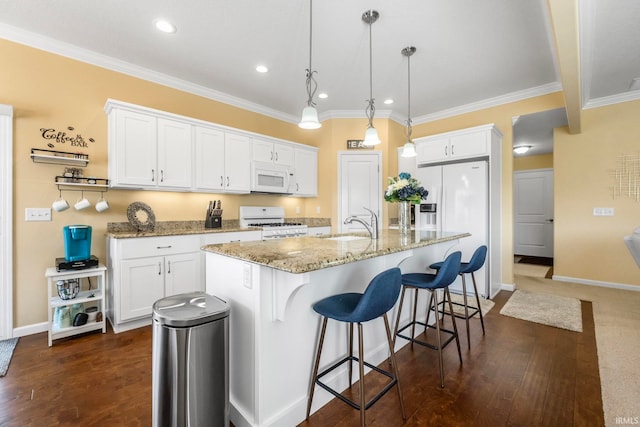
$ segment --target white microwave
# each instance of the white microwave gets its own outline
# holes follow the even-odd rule
[[[296,183],[294,170],[290,167],[271,163],[254,161],[251,165],[251,191],[257,193],[266,193],[291,194],[294,192]]]

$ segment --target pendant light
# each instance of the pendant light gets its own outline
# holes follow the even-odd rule
[[[372,33],[371,28],[373,23],[376,22],[379,17],[379,13],[374,10],[368,10],[362,14],[362,20],[369,25],[369,41],[370,65],[369,69],[370,79],[370,97],[366,108],[365,113],[369,121],[367,131],[366,129],[363,145],[368,146],[372,146],[380,144],[380,140],[377,131],[373,125],[373,120],[375,113],[375,109],[372,88]]]
[[[408,114],[406,130],[407,140],[404,146],[400,157],[415,157],[416,155],[415,145],[411,138],[412,131],[411,108],[411,85],[410,62],[410,57],[416,52],[416,48],[412,46],[404,48],[401,52],[403,55],[407,57],[408,69]]]
[[[313,0],[310,0],[310,22],[309,29],[310,33],[309,40],[309,67],[306,71],[306,88],[308,97],[307,102],[307,106],[303,109],[301,121],[298,125],[300,128],[307,129],[317,129],[321,127],[321,124],[318,119],[318,115],[313,98],[317,90],[317,83],[313,75],[318,72],[312,70],[312,26],[313,4]]]

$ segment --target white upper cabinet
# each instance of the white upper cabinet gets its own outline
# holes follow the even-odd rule
[[[317,148],[306,148],[296,147],[294,156],[295,158],[295,175],[296,183],[294,195],[299,196],[312,197],[316,197],[318,193],[318,169]]]
[[[489,156],[491,153],[491,143],[492,139],[497,137],[496,132],[499,134],[493,125],[485,125],[476,127],[415,139],[417,156],[416,161],[418,165],[425,164],[438,163]]]
[[[157,167],[157,119],[148,115],[126,110],[112,109],[109,115],[109,160],[108,164],[110,184],[115,187],[128,186],[140,187],[155,185],[155,174]]]
[[[158,145],[158,170],[156,176],[157,185],[161,187],[186,188],[190,188],[192,182],[191,178],[192,150],[192,126],[187,123],[161,118],[158,118],[158,133],[157,137]]]
[[[194,133],[194,167],[195,171],[194,184],[197,190],[219,192],[224,191],[225,175],[225,134],[223,131],[213,128],[201,126],[196,126]]]
[[[224,192],[245,193],[249,193],[251,184],[251,164],[250,160],[252,155],[252,142],[250,137],[245,135],[228,132],[225,133],[225,151],[224,155],[225,163]]]
[[[265,138],[255,137],[253,139],[253,153],[252,160],[256,161],[276,163],[287,166],[294,166],[294,147],[290,144],[282,143],[271,141]]]
[[[295,195],[308,196],[317,196],[317,148],[277,139],[196,119],[109,99],[104,107],[108,116],[109,140],[108,166],[110,185],[115,188],[145,189],[171,191],[191,191],[221,193],[249,193],[251,188],[251,162],[258,161],[298,168],[299,189]],[[296,152],[299,148],[304,151],[297,157]],[[308,148],[312,151],[304,152]]]
[[[108,164],[110,184],[114,188],[187,189],[191,188],[192,134],[192,126],[186,122],[160,117],[133,109],[117,108],[109,108],[109,160]]]
[[[247,136],[230,132],[226,132],[212,127],[195,126],[195,179],[195,191],[227,192],[236,193],[248,193],[250,189],[250,161],[252,150],[251,138]]]

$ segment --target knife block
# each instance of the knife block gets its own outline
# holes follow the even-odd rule
[[[205,228],[210,229],[217,228],[221,228],[222,222],[222,210],[220,209],[215,209],[212,216],[208,216],[205,221]]]

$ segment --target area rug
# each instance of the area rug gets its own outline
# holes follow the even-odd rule
[[[13,338],[9,339],[0,341],[0,377],[4,377],[9,367],[9,366],[13,353],[19,338]]]
[[[533,292],[517,289],[509,299],[500,312],[500,314],[520,319],[578,332],[582,332],[582,321],[581,304],[579,300],[574,298],[543,293]]]
[[[494,302],[488,299],[480,297],[480,304],[482,311],[483,316],[493,308]],[[463,304],[464,300],[463,295],[458,293],[450,292],[452,303]],[[467,301],[470,306],[475,307],[477,303],[474,295],[468,294]],[[459,313],[464,313],[464,308],[458,305],[454,305],[454,312]]]

